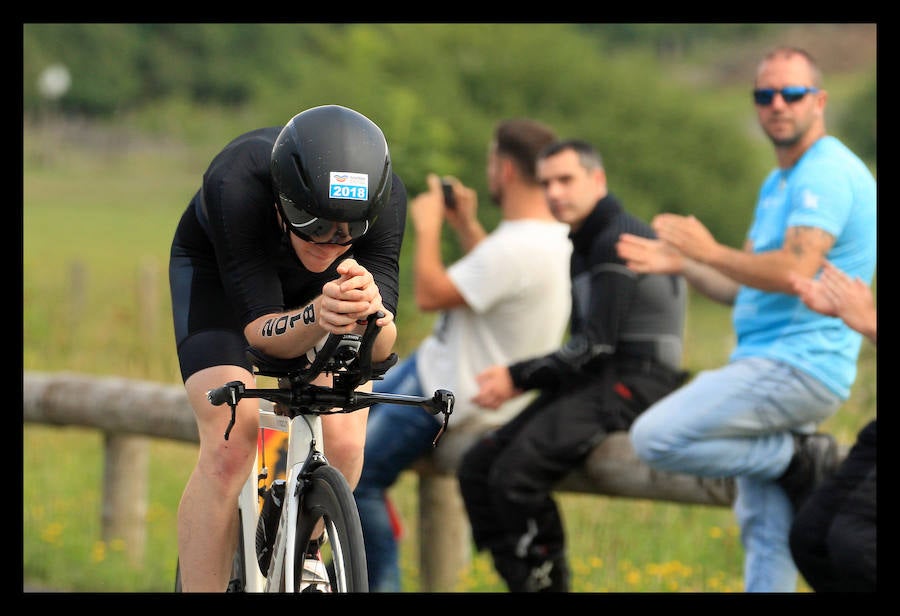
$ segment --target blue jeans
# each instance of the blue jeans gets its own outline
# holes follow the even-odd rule
[[[775,481],[786,469],[793,454],[792,432],[809,433],[838,409],[841,400],[816,379],[782,362],[759,358],[751,358],[733,362],[721,368],[700,372],[693,381],[659,401],[637,418],[630,430],[631,441],[638,456],[656,469],[708,477],[734,477],[738,488],[734,510],[740,529],[745,556],[744,565],[745,588],[747,592],[796,592],[798,574],[790,553],[788,539],[794,511],[786,494]]]
[[[431,448],[433,440],[441,426],[440,421],[420,407],[394,404],[378,404],[370,408],[368,419],[362,476],[354,492],[361,520],[367,559],[370,592],[400,592],[400,574],[398,548],[385,500],[387,489],[396,482],[398,476]],[[424,395],[417,374],[415,352],[386,373],[384,380],[375,382],[373,386],[375,391],[417,396]]]

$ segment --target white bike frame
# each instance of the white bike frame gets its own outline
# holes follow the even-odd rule
[[[297,488],[300,475],[314,442],[321,452],[323,441],[321,419],[320,415],[298,415],[292,420],[271,410],[259,408],[259,428],[287,433],[286,482],[285,494],[268,573],[264,576],[259,568],[256,551],[256,533],[260,512],[258,488],[259,458],[259,448],[251,471],[239,495],[238,504],[240,512],[246,592],[294,592],[294,571],[295,559],[285,557],[296,553],[296,532],[299,503]],[[283,580],[285,587],[280,588]]]

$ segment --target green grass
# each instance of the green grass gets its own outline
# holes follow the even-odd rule
[[[23,158],[23,369],[49,372],[67,370],[180,384],[171,328],[166,267],[171,234],[202,173],[209,152],[191,151],[177,144],[115,139],[98,149],[82,139],[68,139],[49,128],[26,124]],[[175,514],[181,491],[196,458],[195,446],[161,440],[151,441],[146,550],[144,561],[133,563],[121,543],[102,541],[100,524],[102,517],[103,436],[97,431],[26,424],[23,429],[23,575],[26,582],[62,591],[170,592],[176,556]],[[728,509],[568,494],[559,497],[568,533],[576,592],[740,591],[742,552],[732,514]],[[694,370],[723,363],[732,345],[728,310],[695,296],[691,301],[686,344],[686,364]],[[875,348],[865,343],[853,397],[825,427],[848,445],[858,430],[873,415],[877,400]],[[404,590],[419,590],[416,487],[415,476],[407,472],[391,492],[407,530],[401,545]],[[459,580],[457,591],[502,592],[504,588],[485,555],[477,555]],[[416,314],[407,290],[398,350],[405,355],[429,329],[434,317]]]
[[[729,592],[742,590],[741,560],[742,555],[733,518],[729,509],[694,505],[680,505],[657,502],[568,493],[557,495],[568,536],[574,592]],[[401,545],[401,565],[404,591],[417,591],[419,587],[416,499],[416,477],[406,473],[390,493],[403,520],[404,536]],[[483,553],[475,555],[469,568],[462,573],[456,587],[457,592],[505,592],[505,586],[494,570],[489,557]]]

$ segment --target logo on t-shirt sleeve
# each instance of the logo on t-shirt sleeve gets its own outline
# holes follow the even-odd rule
[[[801,200],[801,208],[809,210],[814,210],[818,209],[819,201],[819,196],[813,193],[809,189],[805,189],[802,193]]]

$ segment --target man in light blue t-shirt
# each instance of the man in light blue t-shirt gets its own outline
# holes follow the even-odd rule
[[[691,285],[714,300],[732,305],[737,344],[726,367],[701,372],[688,384],[648,409],[631,427],[631,439],[639,458],[659,469],[711,477],[735,477],[738,492],[734,507],[745,552],[744,573],[747,592],[795,592],[798,575],[787,543],[793,515],[812,490],[837,465],[837,447],[832,436],[814,432],[850,396],[862,337],[839,319],[825,316],[808,309],[792,290],[791,275],[814,277],[826,259],[852,276],[871,283],[876,263],[876,181],[864,163],[838,140],[826,133],[824,117],[828,94],[821,88],[821,74],[813,59],[801,49],[781,47],[768,54],[759,65],[753,94],[760,125],[774,146],[778,165],[763,183],[743,252],[720,244],[694,216],[659,215],[652,221],[659,240],[621,235],[618,252],[634,271],[682,273]]]

